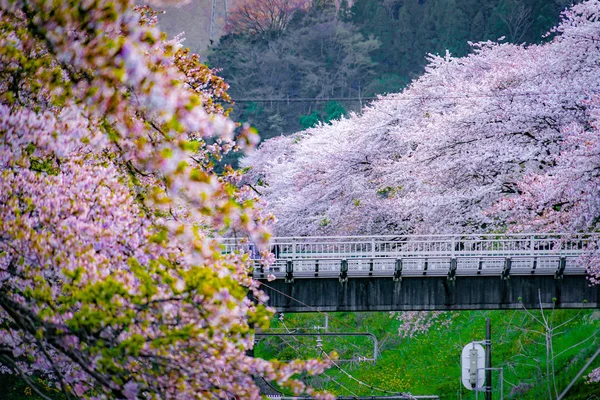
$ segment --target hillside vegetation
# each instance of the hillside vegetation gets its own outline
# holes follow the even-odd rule
[[[463,346],[470,342],[485,339],[485,318],[491,318],[493,350],[492,355],[493,367],[504,368],[504,399],[554,399],[571,381],[600,344],[600,311],[544,310],[544,318],[539,310],[513,310],[509,311],[474,311],[420,314],[418,323],[398,320],[393,313],[330,313],[329,332],[367,332],[375,334],[379,340],[380,352],[376,363],[358,361],[359,357],[372,357],[373,342],[366,338],[322,337],[322,352],[318,347],[317,336],[303,337],[270,337],[261,339],[255,350],[257,356],[282,360],[297,358],[324,357],[323,352],[336,352],[340,360],[354,359],[354,362],[341,362],[337,364],[352,377],[334,367],[316,378],[307,378],[307,382],[340,395],[384,395],[388,393],[367,386],[392,392],[409,392],[415,395],[439,395],[441,399],[474,399],[476,394],[465,389],[460,381],[461,372],[460,357]],[[318,332],[325,324],[325,316],[321,314],[286,314],[283,319],[278,318],[273,321],[270,332]],[[589,383],[583,376],[569,392],[567,399],[594,399],[600,392],[600,383]],[[494,398],[499,398],[499,375],[493,374]],[[427,333],[415,331],[425,320],[430,327]],[[598,358],[585,373],[600,365]]]

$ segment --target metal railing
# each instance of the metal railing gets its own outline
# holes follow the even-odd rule
[[[397,280],[412,276],[434,276],[447,275],[451,280],[458,276],[485,275],[499,275],[506,279],[511,275],[523,275],[530,274],[562,276],[572,274],[585,274],[585,269],[578,260],[581,255],[596,247],[600,238],[597,234],[478,234],[474,235],[429,235],[294,237],[279,237],[273,239],[268,250],[274,254],[276,261],[268,265],[261,259],[259,249],[249,241],[229,238],[220,239],[225,253],[236,252],[249,253],[255,264],[254,276],[259,279],[270,275],[290,281],[296,278],[314,278],[339,276],[342,281],[349,277],[390,276]]]

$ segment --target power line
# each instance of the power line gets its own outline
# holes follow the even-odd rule
[[[333,377],[329,375],[327,375],[333,382],[337,384],[348,392],[351,396],[358,397],[358,395],[354,392],[342,384]]]
[[[319,314],[326,316],[334,321],[338,321],[341,325],[345,326],[351,330],[357,329],[343,320],[333,316],[331,314],[321,311],[316,308],[305,303],[285,293],[280,291],[261,281],[256,281],[261,285],[290,299],[310,309]],[[341,336],[342,339],[357,349],[361,350],[361,348],[351,341],[343,336]],[[290,321],[288,321],[298,329],[305,329]],[[373,354],[373,358],[375,359],[377,358],[377,354]]]
[[[336,317],[326,312],[321,311],[316,308],[305,303],[300,300],[293,297],[285,293],[280,291],[265,283],[260,281],[256,281],[261,285],[288,298],[317,313],[326,316],[332,320],[337,321],[342,325],[347,327],[353,330],[357,328],[347,323],[343,320]],[[360,348],[357,345],[346,339],[342,337],[342,340],[348,341],[348,343],[356,348]],[[290,321],[298,329],[304,329],[297,325]],[[373,358],[378,358],[375,354]],[[390,335],[388,334],[386,337]]]
[[[366,386],[372,390],[378,391],[384,393],[398,395],[403,395],[408,396],[411,400],[413,397],[409,394],[391,391],[384,389],[382,389],[366,383],[356,378],[346,371],[339,366],[321,347],[321,350],[325,357],[338,369],[349,378],[357,383],[362,386]]]
[[[303,302],[302,301],[276,289],[265,283],[260,281],[256,281],[260,284],[259,285],[263,286],[288,298],[317,313],[328,316],[330,319],[338,321],[340,324],[345,326],[351,329],[355,329],[356,328],[342,320],[329,314],[329,313],[321,311],[318,309]]]
[[[337,332],[332,333],[339,334],[343,334],[338,336],[340,337],[350,345],[359,350],[363,349],[345,337],[346,336],[353,336],[353,332]],[[306,332],[315,335],[321,334],[319,332],[313,333],[310,332],[310,328],[303,327],[288,319],[289,323],[294,326],[295,329],[300,332]],[[377,340],[374,334],[369,333],[367,334],[372,335],[375,340]],[[280,321],[285,327],[285,324],[281,318]],[[324,315],[328,318],[331,317],[327,314]],[[352,327],[352,329],[354,332],[355,327]],[[289,330],[288,328],[288,333],[292,333]],[[376,358],[375,354],[372,358]],[[280,313],[281,316],[285,313]],[[357,336],[361,336],[362,332],[361,335],[354,335]],[[350,327],[350,325],[346,325]]]
[[[356,398],[360,397],[356,393],[351,390],[338,381],[333,377],[329,375],[325,374],[332,381],[348,392],[352,397]],[[282,337],[284,335],[275,333],[271,334],[280,338],[286,345],[290,347],[300,356],[302,356],[298,350]],[[286,330],[288,331],[287,336],[297,335],[295,333],[290,333],[286,326]],[[314,334],[317,335],[327,335],[323,333]],[[300,335],[311,335],[309,334],[297,334]],[[325,352],[324,351],[321,347],[321,351]],[[286,324],[282,322],[284,326]],[[261,334],[257,334],[258,337]],[[327,355],[328,359],[330,357]],[[376,355],[373,356],[376,357]]]
[[[318,341],[322,340],[321,337],[360,337],[370,337],[373,341],[373,357],[371,358],[359,355],[358,360],[364,359],[364,361],[369,361],[376,362],[378,345],[378,341],[374,334],[363,332],[329,332],[307,333],[300,333],[296,332],[292,333],[282,333],[256,332],[254,337],[278,337],[283,340],[283,337],[292,337],[299,343],[301,342],[295,337],[311,337],[316,336]],[[338,360],[338,362],[347,362],[356,361],[357,359],[350,359],[346,360]],[[361,350],[358,346],[354,346],[360,350]]]
[[[385,389],[378,388],[372,385],[366,383],[356,378],[351,375],[346,371],[339,366],[321,347],[321,350],[325,357],[329,359],[334,366],[351,379],[355,381],[360,385],[365,386],[373,390],[379,391],[383,393],[391,394],[396,395],[405,396],[409,399],[428,398],[439,398],[436,396],[419,396],[415,397],[408,393],[403,393],[390,391]],[[338,321],[342,324],[352,328],[349,324],[345,323],[343,320],[333,317],[329,313],[323,312],[314,307],[307,304],[285,293],[278,290],[263,282],[256,281],[261,285],[266,287],[310,309],[311,309],[320,314],[325,315],[334,320]]]
[[[233,99],[233,103],[287,103],[310,102],[348,101],[354,101],[358,102],[367,101],[396,101],[427,100],[458,99],[481,98],[510,97],[526,97],[533,96],[556,95],[579,94],[592,95],[600,93],[596,91],[582,91],[543,92],[500,93],[475,93],[460,95],[421,96],[404,96],[392,97],[388,95],[372,97],[336,97],[314,98],[272,98],[268,99],[254,98],[247,98]]]

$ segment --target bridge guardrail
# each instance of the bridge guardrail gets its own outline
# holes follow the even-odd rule
[[[274,253],[276,261],[271,266],[264,266],[254,245],[245,239],[220,238],[224,252],[250,252],[256,265],[254,274],[258,279],[270,274],[278,278],[312,278],[340,276],[341,280],[348,277],[393,276],[397,279],[408,276],[441,276],[498,275],[507,278],[511,275],[540,274],[561,276],[565,274],[585,274],[585,269],[577,263],[578,257],[597,244],[600,236],[596,234],[482,234],[478,235],[345,236],[335,237],[282,237],[273,239],[269,250]]]

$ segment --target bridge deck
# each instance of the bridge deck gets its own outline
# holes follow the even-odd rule
[[[599,239],[598,235],[576,235],[554,234],[550,235],[514,234],[462,235],[339,237],[298,237],[274,238],[270,250],[275,256],[275,261],[268,265],[263,261],[254,245],[244,240],[222,239],[225,252],[237,251],[250,253],[255,263],[254,276],[258,279],[271,275],[278,279],[329,278],[338,276],[342,279],[366,277],[391,277],[398,279],[405,277],[440,276],[468,276],[551,275],[585,275],[585,269],[578,260],[591,246],[595,246]]]
[[[222,239],[225,252],[248,252],[255,263],[254,277],[263,282],[263,288],[270,298],[268,304],[283,312],[324,311],[443,310],[481,309],[556,308],[598,308],[600,304],[600,286],[590,286],[581,257],[598,244],[599,235],[449,235],[425,236],[324,237],[275,238],[270,248],[260,253],[253,244],[242,240]],[[270,265],[260,258],[270,251],[276,259]]]

